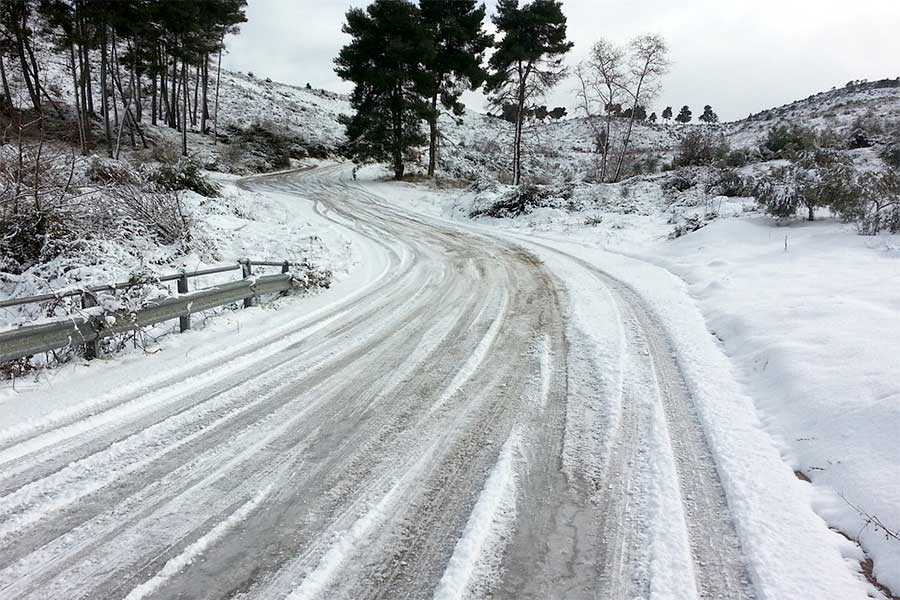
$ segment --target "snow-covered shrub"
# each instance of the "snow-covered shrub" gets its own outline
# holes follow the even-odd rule
[[[145,173],[147,181],[163,192],[174,192],[182,190],[190,190],[206,197],[217,197],[221,189],[216,184],[210,181],[202,174],[200,166],[194,159],[186,158],[172,164],[163,164],[147,169]]]
[[[500,195],[499,199],[484,208],[479,208],[472,211],[470,217],[475,218],[485,216],[498,218],[515,217],[526,214],[539,207],[559,207],[566,206],[573,196],[574,186],[570,184],[556,186],[544,186],[526,185],[509,189],[504,193]]]
[[[718,173],[714,180],[707,186],[707,192],[714,196],[739,197],[747,197],[753,195],[753,184],[734,169],[722,169]]]
[[[77,216],[83,202],[76,201],[72,184],[76,167],[75,158],[39,146],[0,145],[0,271],[18,273],[38,262],[52,258],[60,253],[66,242],[79,227]]]
[[[675,239],[699,230],[709,224],[719,216],[715,213],[707,213],[701,216],[699,215],[691,215],[683,218],[683,220],[677,224],[669,235],[669,239]]]
[[[313,143],[287,129],[269,122],[263,121],[254,123],[244,128],[231,125],[228,129],[228,143],[223,145],[220,151],[221,166],[233,172],[242,173],[258,173],[290,168],[292,159],[326,158],[334,154],[337,150],[318,143]]]
[[[88,165],[85,174],[89,181],[102,184],[137,184],[143,181],[143,175],[125,161],[97,157],[93,157]]]
[[[697,185],[697,181],[686,173],[682,173],[669,178],[661,184],[663,191],[671,194],[673,193],[684,192],[691,189]]]
[[[894,132],[878,154],[887,165],[895,169],[900,169],[900,128]]]
[[[149,191],[137,185],[124,185],[113,188],[112,196],[121,214],[152,234],[163,244],[186,243],[191,240],[191,220],[185,209],[179,193],[172,191]]]
[[[815,209],[819,207],[832,207],[848,206],[856,201],[859,192],[856,183],[856,174],[851,161],[845,154],[837,151],[821,149],[804,155],[794,164],[776,170],[771,177],[760,181],[756,191],[757,201],[764,206],[768,213],[778,218],[791,218],[802,207],[806,207],[808,220],[814,220]]]
[[[876,235],[882,231],[900,232],[900,174],[892,171],[882,173],[870,172],[862,174],[858,181],[858,193],[832,206],[846,221],[855,222],[861,235]]]
[[[730,152],[730,147],[723,136],[709,132],[697,131],[692,131],[685,135],[677,147],[673,162],[675,167],[701,166],[712,165],[725,160]]]
[[[766,139],[760,147],[760,152],[765,159],[795,159],[806,153],[814,150],[817,146],[817,133],[813,129],[796,125],[776,125],[769,130]]]

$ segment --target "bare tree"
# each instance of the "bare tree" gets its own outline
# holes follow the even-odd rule
[[[668,47],[665,41],[661,36],[653,34],[644,34],[631,41],[631,55],[629,73],[629,85],[624,88],[632,100],[632,109],[613,181],[619,180],[631,138],[636,115],[640,106],[645,106],[660,92],[660,80],[668,71],[671,63],[668,58]]]
[[[599,177],[602,182],[607,180],[609,168],[609,159],[612,143],[612,123],[615,117],[612,107],[619,104],[626,86],[625,57],[622,49],[606,39],[600,39],[592,47],[588,59],[579,63],[575,72],[580,84],[578,95],[580,107],[593,131],[597,147],[601,154],[601,161]]]

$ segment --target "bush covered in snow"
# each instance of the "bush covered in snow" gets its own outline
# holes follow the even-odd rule
[[[821,149],[804,154],[796,163],[777,169],[770,178],[762,180],[757,190],[757,199],[771,215],[780,218],[792,218],[801,207],[807,209],[807,219],[811,221],[815,219],[815,209],[822,207],[834,208],[851,205],[856,202],[859,192],[855,182],[856,174],[852,163],[846,155],[837,151]]]
[[[845,198],[843,202],[836,203],[833,207],[845,220],[855,222],[860,233],[864,235],[876,235],[884,230],[893,233],[900,233],[900,174],[894,171],[881,172],[869,172],[861,174],[856,185],[856,193]]]
[[[705,166],[725,161],[730,152],[730,146],[722,135],[707,131],[691,131],[684,136],[677,148],[673,163],[674,167]]]
[[[318,143],[311,143],[299,134],[266,121],[257,121],[245,127],[230,125],[227,130],[228,136],[220,151],[220,168],[226,171],[242,174],[266,172],[285,169],[291,167],[291,159],[328,158],[334,150]]]
[[[760,151],[764,158],[771,159],[796,159],[804,154],[815,150],[818,145],[816,131],[811,128],[795,125],[776,125],[769,130],[766,139],[760,147]]]

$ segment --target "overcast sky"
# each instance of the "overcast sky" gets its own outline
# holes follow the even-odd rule
[[[841,85],[851,79],[900,77],[900,0],[618,0],[563,0],[563,9],[568,18],[569,37],[576,45],[567,59],[571,65],[584,57],[593,41],[602,36],[623,43],[639,33],[660,33],[668,40],[673,67],[664,81],[663,94],[651,109],[689,104],[697,117],[704,104],[711,104],[723,119],[734,119]],[[349,92],[350,86],[334,75],[332,59],[348,38],[340,30],[349,6],[366,6],[368,0],[249,0],[247,19],[240,34],[228,39],[228,53],[222,60],[226,67],[283,82]],[[573,107],[574,83],[565,81],[548,99],[548,105]],[[469,96],[470,107],[484,110],[482,96]],[[495,2],[487,0],[489,14]]]

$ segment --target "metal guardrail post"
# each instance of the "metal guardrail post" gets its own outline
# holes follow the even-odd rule
[[[182,274],[180,278],[177,281],[177,290],[179,294],[187,294],[189,290],[188,278],[186,274]],[[191,329],[191,316],[189,314],[179,317],[180,332],[182,333]]]
[[[95,339],[90,341],[85,342],[84,346],[85,358],[89,360],[98,358],[100,354],[99,339]],[[83,309],[85,309],[97,306],[97,301],[95,296],[89,292],[83,292],[81,296],[81,304]]]
[[[246,279],[252,276],[252,266],[249,259],[242,259],[240,262],[242,269],[243,278]],[[243,304],[244,308],[249,308],[253,306],[254,296],[250,296],[245,298]]]

